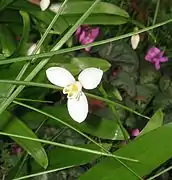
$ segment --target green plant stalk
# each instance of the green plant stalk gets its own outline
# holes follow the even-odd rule
[[[167,24],[172,22],[172,19],[170,19],[165,21],[164,21],[160,23],[155,24],[155,25],[144,28],[137,31],[128,33],[126,34],[111,38],[108,38],[108,39],[95,42],[85,45],[76,46],[71,48],[67,48],[59,50],[46,53],[37,54],[33,55],[27,56],[22,57],[14,58],[3,60],[0,61],[0,65],[2,65],[17,62],[26,61],[30,60],[34,58],[43,58],[47,57],[47,58],[52,56],[55,55],[67,53],[74,51],[80,50],[85,48],[92,47],[105,44],[111,42],[112,42],[123,39],[127,38],[140,33],[146,32],[159,27]]]
[[[172,169],[172,166],[169,167],[162,171],[147,179],[145,180],[153,180],[159,176],[165,173],[166,172],[167,172]]]
[[[129,158],[125,157],[112,154],[102,152],[98,151],[85,148],[78,147],[64,144],[60,143],[58,143],[42,139],[33,138],[19,135],[15,134],[0,132],[0,135],[8,136],[17,138],[26,139],[32,141],[40,142],[43,143],[53,145],[59,147],[65,148],[77,151],[85,152],[88,153],[95,154],[103,156],[112,157],[116,159],[120,159],[132,162],[137,162],[139,161],[131,158]]]
[[[59,9],[58,13],[55,16],[48,27],[40,40],[37,45],[33,53],[34,54],[38,53],[37,52],[40,48],[47,36],[49,32],[52,28],[59,16],[68,0],[65,0]],[[34,59],[30,62],[30,61],[25,63],[24,65],[17,76],[15,80],[20,80],[23,76],[30,65],[31,63]],[[11,94],[14,90],[16,87],[16,85],[13,85],[10,89],[8,93],[7,92],[7,97],[11,95]],[[9,100],[7,99],[8,100],[4,99],[6,100],[2,101],[1,106]],[[24,23],[25,23],[24,17],[23,19]]]
[[[58,118],[55,117],[47,113],[37,109],[28,105],[15,101],[14,102],[14,103],[30,109],[46,116],[59,122],[62,124],[63,124],[68,127],[77,132],[81,135],[89,140],[95,144],[99,147],[105,152],[110,153],[109,151],[108,151],[102,146],[91,138],[85,134],[78,130],[72,126],[66,123]],[[140,176],[129,167],[119,159],[116,159],[116,160],[131,172],[137,177],[140,179],[143,179]]]
[[[128,134],[123,126],[121,122],[118,114],[114,106],[110,103],[108,103],[108,105],[111,109],[114,116],[115,121],[117,122],[121,130],[121,132],[122,132],[126,142],[130,141],[129,140]],[[100,91],[105,98],[108,98],[108,96],[105,90],[104,89],[102,83],[99,88]]]
[[[157,2],[154,16],[152,25],[154,25],[156,22],[159,9],[160,5],[160,0],[157,0]]]
[[[42,175],[51,173],[59,171],[68,169],[73,167],[75,166],[67,166],[65,167],[54,169],[49,170],[41,172],[28,175],[16,178],[12,179],[15,180],[20,180],[24,179],[31,178]]]
[[[0,83],[14,84],[19,85],[31,86],[38,87],[48,88],[58,90],[63,90],[63,88],[53,85],[49,84],[40,83],[32,82],[23,81],[7,80],[0,80]],[[111,104],[114,105],[115,105],[126,110],[139,116],[149,120],[150,118],[147,116],[143,115],[140,113],[129,108],[128,107],[114,101],[109,100],[108,98],[104,98],[99,96],[88,93],[84,93],[88,96],[93,98],[98,99]]]
[[[90,14],[95,6],[101,1],[99,0],[95,0],[95,1],[91,6],[81,17],[75,24],[64,36],[57,44],[52,50],[52,51],[60,49],[68,39],[76,30],[84,21]],[[19,86],[11,95],[6,101],[1,104],[0,110],[0,114],[5,110],[20,93],[25,87],[25,86],[21,85],[23,86]],[[48,63],[49,59],[46,59],[42,61],[33,69],[33,71],[26,77],[25,81],[31,81],[39,72],[44,66]]]
[[[41,100],[31,99],[19,98],[15,98],[15,100],[22,101],[32,102],[45,103],[53,103],[53,101],[47,101]],[[0,97],[0,99],[6,99],[9,97]]]

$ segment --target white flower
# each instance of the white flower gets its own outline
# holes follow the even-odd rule
[[[133,35],[131,38],[131,44],[133,49],[136,49],[139,43],[140,39],[140,38],[139,34],[135,34],[137,35]]]
[[[59,67],[52,67],[48,69],[47,68],[46,73],[47,77],[49,81],[55,85],[65,88],[63,90],[63,94],[67,94],[68,101],[67,102],[67,106],[70,116],[76,121],[80,123],[84,121],[86,119],[88,112],[88,103],[87,99],[85,95],[82,91],[82,87],[86,89],[92,89],[96,88],[99,84],[101,80],[103,75],[103,71],[99,69],[95,68],[87,68],[80,73],[78,77],[78,81],[76,81],[72,74],[70,72],[63,68]]]
[[[50,0],[41,0],[40,3],[40,7],[42,11],[45,11],[48,7],[50,4]]]

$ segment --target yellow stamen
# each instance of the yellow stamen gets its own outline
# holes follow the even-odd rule
[[[78,86],[75,84],[73,84],[71,90],[72,91],[78,91]]]

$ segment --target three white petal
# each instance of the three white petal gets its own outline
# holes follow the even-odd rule
[[[67,105],[70,116],[76,121],[80,123],[84,121],[86,118],[88,114],[88,102],[86,97],[84,93],[81,90],[79,98],[68,98],[68,100]],[[71,73],[65,69],[60,67],[52,67],[48,69],[47,68],[46,73],[47,77],[49,81],[55,85],[66,88],[66,87],[75,83],[76,83],[75,79]],[[86,69],[82,71],[78,77],[78,79],[83,88],[88,89],[93,89],[97,87],[101,80],[103,75],[103,71],[99,69],[95,68],[86,68]]]

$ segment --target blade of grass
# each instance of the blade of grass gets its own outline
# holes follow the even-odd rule
[[[8,133],[2,132],[0,132],[0,135],[7,136],[9,136],[17,138],[26,139],[32,141],[40,142],[45,144],[49,144],[55,146],[69,149],[77,151],[80,151],[88,153],[95,154],[103,156],[112,157],[116,159],[120,159],[132,162],[137,162],[139,161],[131,158],[129,158],[125,157],[116,155],[115,154],[111,154],[98,151],[85,148],[78,147],[70,145],[63,144],[61,143],[53,142],[48,140],[33,138],[19,135],[15,134]]]
[[[49,84],[38,83],[34,82],[21,81],[9,80],[0,80],[0,83],[7,83],[19,85],[31,86],[38,87],[48,88],[58,90],[62,90],[63,88],[53,85]],[[113,105],[117,106],[126,110],[137,115],[149,120],[150,118],[147,116],[143,115],[140,113],[131,109],[126,106],[116,102],[108,99],[109,98],[104,98],[93,94],[87,93],[85,93],[87,96],[97,99],[101,100],[105,102],[110,103]]]
[[[85,45],[76,46],[71,48],[67,48],[59,50],[49,52],[45,53],[38,54],[27,56],[20,57],[16,58],[14,58],[3,60],[0,61],[0,65],[2,65],[16,62],[27,61],[32,59],[35,58],[35,59],[40,58],[46,58],[50,57],[54,55],[68,53],[70,52],[79,50],[84,49],[90,47],[92,47],[105,44],[111,42],[112,42],[123,39],[127,38],[140,33],[146,32],[159,27],[167,24],[172,22],[172,19],[171,19],[158,23],[154,25],[144,28],[134,32],[132,32],[115,37],[104,40],[99,41]]]
[[[166,172],[167,172],[172,169],[172,166],[169,167],[162,171],[147,179],[148,180],[153,180],[159,176],[165,173]]]
[[[47,174],[54,172],[55,172],[68,169],[73,167],[75,166],[67,166],[65,167],[54,169],[49,170],[41,172],[28,175],[17,178],[12,179],[15,180],[20,180],[24,179],[31,178],[42,175]]]
[[[45,103],[53,103],[53,101],[47,101],[34,99],[30,99],[20,98],[15,98],[15,100],[22,101],[32,102]],[[6,99],[9,97],[0,97],[0,99]]]
[[[160,0],[157,0],[157,2],[154,16],[152,24],[153,26],[156,22],[158,13],[160,5]]]

